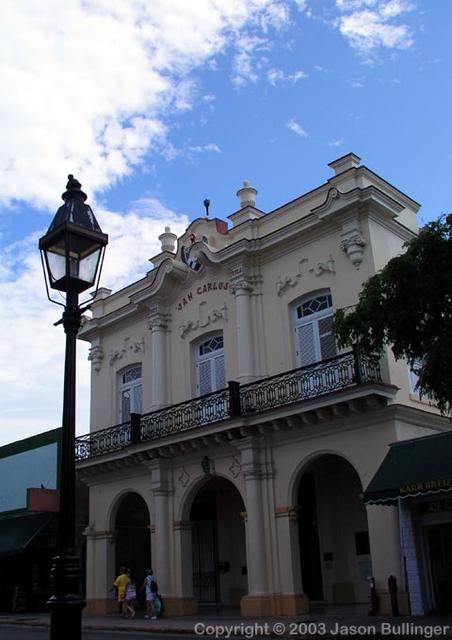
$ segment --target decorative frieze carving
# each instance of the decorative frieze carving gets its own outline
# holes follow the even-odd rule
[[[133,340],[129,337],[125,337],[123,341],[123,345],[120,349],[114,350],[110,352],[110,357],[109,361],[111,366],[117,361],[122,359],[127,352],[137,353],[141,352],[145,353],[145,343],[143,338],[141,338],[141,341]]]
[[[191,319],[180,325],[180,334],[183,339],[191,331],[200,328],[204,328],[222,319],[226,321],[228,320],[226,303],[225,302],[221,308],[214,308],[207,312],[206,311],[206,304],[205,300],[198,305],[198,319],[195,320]]]
[[[299,281],[306,273],[308,261],[307,257],[299,260],[297,273],[293,276],[279,276],[275,283],[278,296],[282,296],[288,289],[297,285]],[[335,261],[330,253],[327,260],[323,262],[318,262],[316,266],[311,267],[308,269],[309,273],[319,276],[323,275],[325,273],[335,274]]]
[[[330,273],[335,274],[335,262],[331,254],[330,254],[326,262],[318,262],[317,266],[310,269],[310,273],[314,273],[316,276],[320,276],[324,273]]]
[[[298,270],[295,276],[285,276],[283,277],[279,276],[276,282],[276,287],[278,296],[282,296],[288,288],[292,287],[297,285],[300,278],[304,277],[306,264],[308,262],[307,258],[302,258],[298,263]]]

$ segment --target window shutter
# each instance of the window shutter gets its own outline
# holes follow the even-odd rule
[[[333,316],[328,316],[322,319],[319,319],[318,323],[321,354],[321,359],[324,360],[333,357],[337,355],[336,343],[335,338],[332,332],[332,326]]]
[[[199,394],[202,395],[206,394],[212,391],[212,377],[211,373],[212,361],[211,359],[198,363],[198,368]]]
[[[215,390],[219,390],[225,388],[226,384],[225,377],[224,354],[215,358]]]
[[[140,384],[135,386],[133,390],[134,398],[133,408],[133,412],[141,414],[142,412],[142,385]]]
[[[130,389],[127,389],[121,392],[121,411],[120,422],[124,422],[130,419],[131,403],[130,393]]]
[[[298,366],[305,366],[311,364],[317,360],[315,346],[314,329],[312,321],[311,323],[301,325],[296,328],[297,344]]]

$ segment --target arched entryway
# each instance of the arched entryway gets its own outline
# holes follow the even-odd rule
[[[242,596],[246,595],[248,590],[247,579],[245,528],[243,519],[244,505],[240,493],[230,481],[220,477],[214,477],[203,484],[196,494],[190,510],[190,520],[192,524],[193,594],[200,605],[218,605],[232,607],[239,607]]]
[[[299,543],[303,590],[311,602],[320,601],[332,604],[364,603],[368,601],[369,585],[368,580],[372,573],[368,531],[367,514],[361,498],[362,488],[360,480],[353,466],[343,458],[337,455],[327,454],[317,458],[304,468],[300,476],[297,491]]]
[[[140,586],[144,578],[146,568],[151,567],[151,552],[150,519],[148,508],[143,498],[138,493],[127,493],[119,502],[114,519],[115,545],[115,556],[116,572],[122,566],[130,568],[137,581],[137,585]]]

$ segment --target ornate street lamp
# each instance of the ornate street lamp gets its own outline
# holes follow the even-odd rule
[[[62,323],[66,334],[66,344],[61,453],[59,477],[60,499],[57,546],[57,554],[53,561],[51,572],[52,595],[47,603],[51,612],[51,640],[81,640],[81,612],[86,603],[79,594],[81,574],[80,563],[75,553],[75,397],[76,365],[76,338],[81,322],[82,313],[89,308],[89,304],[79,305],[79,294],[94,286],[92,298],[96,295],[108,236],[102,232],[91,208],[85,202],[87,196],[81,189],[81,184],[70,174],[66,189],[62,196],[64,203],[57,212],[46,234],[39,241],[48,299],[64,307],[62,318],[56,324]],[[50,297],[49,288],[66,294],[65,304]]]

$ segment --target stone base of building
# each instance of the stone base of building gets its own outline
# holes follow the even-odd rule
[[[171,617],[180,616],[195,615],[198,611],[198,602],[192,598],[174,597],[168,596],[164,598],[165,612],[165,616]]]
[[[309,604],[307,596],[303,594],[274,594],[272,595],[264,595],[260,596],[248,595],[244,596],[241,600],[241,616],[246,617],[286,616],[292,616],[309,612]]]
[[[119,605],[117,601],[111,598],[106,598],[102,599],[86,599],[86,611],[91,614],[98,615],[102,615],[114,613],[119,613]]]
[[[377,592],[378,598],[378,615],[392,615],[392,611],[390,595],[388,591],[383,591],[381,592]],[[399,611],[400,615],[410,615],[410,611],[409,598],[407,592],[399,592],[397,595],[398,599],[398,603]]]

